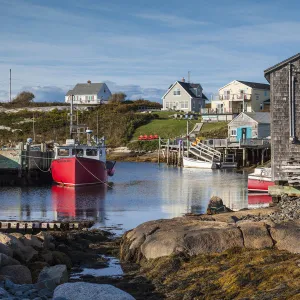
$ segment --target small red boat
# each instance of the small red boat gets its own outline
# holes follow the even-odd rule
[[[55,182],[67,186],[77,186],[107,183],[107,176],[113,174],[113,166],[108,170],[105,160],[105,150],[100,147],[83,145],[79,145],[75,147],[75,145],[71,145],[69,146],[59,146],[55,147],[55,158],[52,162],[51,167],[52,177]]]
[[[73,126],[73,96],[71,100],[70,119],[70,139],[66,141],[66,145],[55,145],[54,150],[54,159],[51,164],[52,177],[55,182],[62,185],[71,186],[79,186],[99,184],[106,184],[108,176],[113,176],[115,162],[110,161],[106,161],[106,151],[104,139],[98,139],[98,137],[91,137],[92,130],[88,129],[85,130],[87,137],[87,144],[79,144],[79,127],[85,128],[82,126]],[[72,136],[77,133],[77,142]]]
[[[267,192],[269,186],[273,186],[274,184],[271,177],[271,168],[256,168],[253,173],[249,174],[248,177],[248,189],[249,191],[260,192]]]

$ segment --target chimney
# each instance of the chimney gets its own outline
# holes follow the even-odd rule
[[[183,76],[182,81],[183,82],[185,82],[185,78]]]
[[[90,86],[91,82],[89,79],[87,82]]]

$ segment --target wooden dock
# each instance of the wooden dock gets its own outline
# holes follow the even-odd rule
[[[59,222],[55,221],[51,222],[31,221],[0,221],[0,231],[34,231],[57,230],[63,230],[61,231],[70,230],[80,230],[83,228],[90,228],[95,223],[91,221],[85,221],[63,222]]]
[[[53,152],[51,149],[47,149],[46,144],[33,145],[20,143],[17,148],[4,148],[0,149],[0,185],[30,185],[36,183],[42,183],[51,182],[50,164],[53,159]]]

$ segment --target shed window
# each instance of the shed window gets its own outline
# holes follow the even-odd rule
[[[231,130],[231,136],[237,136],[237,131],[238,130],[235,129]]]
[[[86,156],[97,156],[97,149],[86,149]]]

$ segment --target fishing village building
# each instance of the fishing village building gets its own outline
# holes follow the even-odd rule
[[[241,112],[250,112],[269,111],[270,97],[270,86],[269,84],[244,81],[238,80],[234,80],[226,85],[219,89],[217,99],[213,99],[211,103],[211,113],[213,112],[221,114],[226,113],[230,113],[237,114]]]
[[[189,112],[200,112],[201,109],[205,107],[205,101],[209,99],[203,94],[203,89],[200,83],[187,83],[183,77],[181,81],[177,81],[169,87],[169,88],[162,98],[163,104],[163,110],[169,110]]]
[[[262,139],[266,138],[270,136],[270,112],[242,112],[228,124],[228,137],[231,142],[238,142],[242,140],[249,139]]]
[[[271,88],[271,142],[272,154],[271,158],[272,172],[272,178],[275,182],[286,181],[291,185],[295,185],[300,186],[300,53],[299,53],[265,70],[264,74],[266,79],[270,82]]]
[[[88,106],[92,106],[107,103],[112,94],[111,93],[109,89],[105,83],[92,83],[90,80],[86,82],[88,83],[79,83],[71,90],[69,90],[65,96],[65,102],[70,103],[72,95],[73,97],[73,102],[75,105]]]

